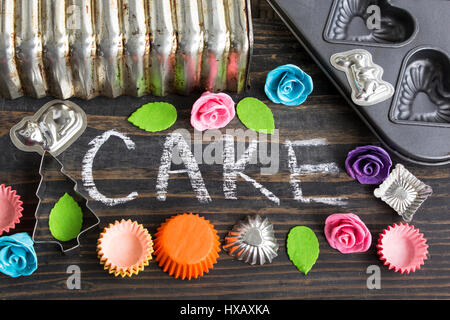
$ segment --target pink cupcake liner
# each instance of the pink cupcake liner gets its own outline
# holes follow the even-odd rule
[[[23,202],[20,200],[20,196],[16,194],[16,190],[12,190],[10,186],[6,187],[3,183],[0,187],[0,235],[5,232],[9,232],[10,230],[15,228],[15,225],[19,223],[22,216],[23,207],[22,206]]]
[[[116,276],[126,277],[127,276],[131,277],[132,275],[144,270],[144,267],[149,265],[149,261],[152,259],[153,247],[152,239],[147,229],[135,221],[127,220],[121,220],[109,225],[101,234],[97,243],[97,250],[100,263],[104,265],[104,269]]]
[[[400,223],[389,227],[380,234],[377,247],[380,260],[391,269],[393,269],[395,272],[406,273],[414,272],[422,266],[427,258],[428,250],[428,246],[423,234],[419,233],[419,229],[415,229],[414,226]]]

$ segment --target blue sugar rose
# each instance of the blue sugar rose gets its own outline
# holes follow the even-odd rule
[[[25,276],[30,275],[37,269],[37,257],[33,245],[33,241],[27,233],[18,233],[11,236],[6,236],[0,237],[0,272],[1,272],[11,277]]]
[[[268,98],[273,102],[277,104],[283,104],[289,106],[298,106],[304,102],[313,89],[313,85],[312,78],[298,67],[292,64],[288,64],[276,68],[268,73],[265,85],[265,92]]]

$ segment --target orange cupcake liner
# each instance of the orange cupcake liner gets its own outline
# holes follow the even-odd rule
[[[219,256],[220,248],[219,238],[213,225],[207,220],[197,214],[187,213],[183,213],[169,218],[159,227],[155,235],[154,250],[155,260],[163,270],[163,271],[176,278],[187,279],[197,278],[209,272],[217,262]]]
[[[380,258],[389,269],[393,269],[395,272],[406,273],[408,274],[417,270],[422,266],[427,258],[428,248],[427,242],[422,233],[411,225],[399,223],[392,226],[388,226],[379,236],[377,247]]]
[[[20,219],[22,216],[23,207],[22,206],[23,202],[20,201],[20,197],[15,190],[12,190],[11,186],[6,187],[3,183],[0,187],[0,235],[6,232],[6,233],[15,228],[16,224],[20,223]]]
[[[152,258],[153,248],[153,242],[151,236],[146,228],[134,221],[121,219],[121,222],[117,221],[113,224],[109,224],[100,235],[97,244],[97,251],[100,264],[104,265],[104,269],[115,276],[128,277],[143,271],[145,266],[148,266]]]

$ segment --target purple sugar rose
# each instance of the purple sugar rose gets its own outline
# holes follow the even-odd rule
[[[366,146],[358,147],[349,152],[345,162],[345,166],[348,174],[354,179],[357,179],[362,184],[379,184],[385,180],[388,176],[392,165],[392,161],[388,153],[380,147],[370,145]]]

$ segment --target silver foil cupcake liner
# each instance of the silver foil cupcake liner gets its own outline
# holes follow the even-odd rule
[[[36,152],[42,155],[47,152],[54,156],[58,155],[69,147],[85,130],[87,126],[87,118],[85,113],[79,106],[74,103],[69,101],[54,100],[47,103],[38,110],[33,116],[25,117],[17,124],[10,129],[10,136],[13,143],[18,149],[28,152]]]
[[[258,215],[252,217],[247,215],[246,219],[234,226],[225,239],[226,244],[222,247],[230,255],[251,265],[257,264],[262,265],[266,263],[271,263],[273,259],[277,256],[277,252],[279,247],[275,238],[273,226],[267,218],[262,218]]]
[[[407,222],[412,221],[414,215],[423,203],[433,192],[432,188],[418,179],[401,164],[397,164],[388,177],[374,192],[375,197],[380,198],[391,207]]]

